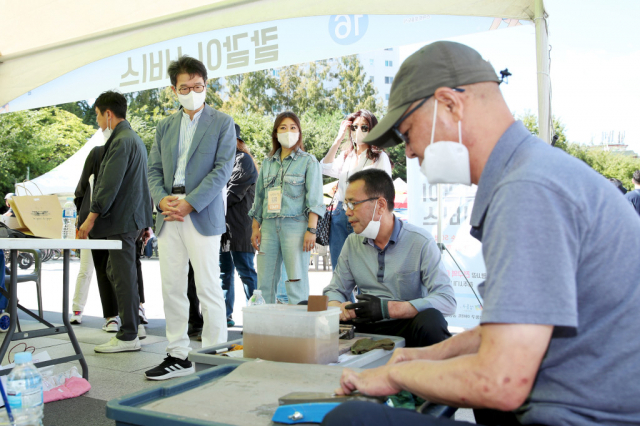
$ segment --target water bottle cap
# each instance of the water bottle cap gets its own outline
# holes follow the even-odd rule
[[[32,358],[32,354],[29,352],[22,352],[15,354],[15,355],[14,359],[16,364],[21,364],[31,362]]]
[[[73,201],[73,197],[67,197],[67,201]]]
[[[254,290],[253,294],[256,295],[260,295],[262,294],[261,290],[256,290],[258,289]]]

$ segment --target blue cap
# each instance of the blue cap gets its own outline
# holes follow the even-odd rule
[[[21,352],[16,354],[15,355],[14,360],[16,364],[22,364],[27,363],[32,361],[32,354],[29,352]]]

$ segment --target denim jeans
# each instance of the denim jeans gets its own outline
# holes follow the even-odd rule
[[[285,282],[286,291],[290,304],[297,304],[301,301],[308,300],[309,292],[309,284],[308,273],[310,257],[310,252],[303,252],[304,235],[308,226],[308,219],[304,215],[295,217],[264,219],[261,228],[261,245],[257,256],[258,278],[258,286],[267,304],[272,304],[276,303],[277,286],[281,277],[281,270],[283,261],[288,278]]]
[[[281,278],[277,286],[276,299],[281,302],[286,304],[287,302],[288,304],[288,297],[286,291],[285,281],[289,278],[287,278],[286,270],[283,265],[281,269]]]
[[[225,299],[226,311],[227,318],[232,315],[235,298],[234,281],[234,271],[236,268],[244,287],[245,296],[248,301],[257,286],[257,274],[254,267],[254,260],[255,254],[252,252],[229,251],[231,252],[220,252],[220,273],[221,283]]]
[[[354,232],[352,227],[350,224],[343,208],[343,203],[339,202],[331,215],[330,241],[329,245],[330,247],[331,263],[332,269],[335,269],[337,265],[339,256],[343,246],[348,236]]]

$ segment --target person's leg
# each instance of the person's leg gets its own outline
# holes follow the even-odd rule
[[[188,281],[187,295],[189,303],[189,317],[188,322],[195,331],[201,331],[203,325],[203,321],[202,316],[200,310],[200,303],[197,295],[194,275],[193,268],[189,260]]]
[[[89,290],[94,268],[92,254],[90,249],[81,249],[81,259],[80,268],[78,273],[72,306],[72,311],[77,312],[82,312],[87,301]]]
[[[109,257],[109,250],[91,250],[92,257],[94,262],[94,266],[103,310],[103,316],[105,319],[117,317],[118,313],[118,309],[117,300],[115,296],[113,285],[109,279],[107,272],[107,265]]]
[[[407,343],[407,347],[420,347],[429,346],[445,340],[452,336],[448,330],[448,324],[441,312],[433,308],[431,308],[424,311],[420,312],[411,320],[409,325],[403,335]]]
[[[247,302],[257,287],[257,273],[255,269],[254,262],[255,254],[252,252],[248,252],[230,251],[233,263],[243,284]]]
[[[326,415],[323,420],[322,425],[325,426],[414,426],[440,426],[469,425],[472,423],[464,422],[460,422],[450,419],[438,418],[419,413],[413,410],[403,409],[390,407],[385,404],[379,404],[371,402],[359,401],[348,401],[341,404]]]
[[[303,251],[304,236],[308,225],[308,220],[303,216],[292,218],[286,218],[282,220],[281,241],[281,248],[288,279],[285,283],[289,304],[297,305],[299,302],[308,300],[309,294],[309,286],[308,275],[310,256],[310,252]]]
[[[276,303],[276,288],[279,281],[282,262],[282,255],[280,247],[280,235],[279,233],[280,221],[279,217],[272,219],[264,219],[262,223],[261,232],[261,245],[257,255],[257,268],[258,290],[260,290],[264,299],[267,304],[272,304]]]
[[[331,216],[330,241],[329,247],[330,245],[331,267],[335,270],[341,250],[349,234],[353,233],[353,229],[348,221],[344,210],[342,206],[342,202],[339,202]]]
[[[189,303],[187,296],[187,284],[189,256],[183,236],[185,223],[175,221],[171,222],[165,222],[158,236],[158,242],[163,301],[166,324],[166,335],[168,342],[166,351],[170,356],[184,360],[188,357],[190,340],[187,334]]]
[[[516,415],[512,412],[506,412],[489,409],[473,409],[474,415],[477,424],[487,426],[519,426],[522,424],[518,422]]]
[[[143,274],[142,273],[141,257],[140,253],[138,249],[136,249],[136,271],[138,290],[139,299],[139,303],[141,304],[145,303],[144,292]]]
[[[234,275],[235,271],[234,264],[234,260],[231,252],[225,252],[221,251],[219,264],[220,266],[220,274],[221,284],[225,301],[226,313],[226,317],[229,318],[233,312],[233,306],[235,301],[234,280]]]
[[[287,295],[285,282],[289,279],[288,278],[283,262],[281,269],[281,277],[279,281],[277,286],[276,297],[277,301],[282,302],[280,303],[286,304],[290,301]]]
[[[118,306],[118,311],[121,321],[120,329],[116,335],[119,340],[126,341],[130,341],[135,340],[138,336],[139,314],[139,300],[137,281],[137,273],[135,263],[136,256],[135,252],[136,248],[135,240],[139,231],[134,231],[128,233],[111,236],[106,239],[111,240],[117,240],[122,242],[122,250],[109,250],[109,258],[107,266],[107,273],[111,282],[113,283]]]
[[[219,283],[220,275],[219,259],[220,243],[221,235],[203,236],[194,227],[189,216],[185,216],[185,228],[184,235],[187,251],[193,267],[197,294],[200,301],[203,319],[202,342],[203,347],[211,346],[217,344],[226,342],[228,336],[226,316],[226,309],[222,289]]]

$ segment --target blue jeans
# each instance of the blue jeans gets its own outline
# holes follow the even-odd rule
[[[349,223],[343,208],[343,203],[339,202],[331,215],[330,242],[329,244],[330,248],[331,264],[333,271],[337,267],[338,259],[343,246],[348,236],[354,232],[352,227]]]
[[[261,228],[261,246],[257,256],[258,278],[258,286],[267,304],[272,304],[276,303],[277,286],[281,278],[281,269],[284,264],[288,278],[285,282],[286,291],[290,304],[297,304],[301,301],[308,301],[309,291],[309,282],[308,273],[310,257],[310,252],[303,252],[304,235],[308,226],[308,219],[303,215],[295,217],[264,219]]]
[[[281,269],[281,278],[277,286],[276,297],[276,299],[284,303],[288,303],[288,297],[286,291],[285,281],[289,278],[287,278],[286,270],[283,265]]]
[[[221,283],[225,300],[227,318],[232,315],[235,300],[234,279],[234,271],[236,268],[244,287],[245,296],[248,301],[257,285],[257,274],[254,267],[254,253],[250,252],[245,252],[231,251],[229,252],[220,252],[219,260]]]

